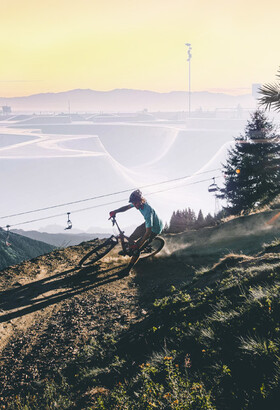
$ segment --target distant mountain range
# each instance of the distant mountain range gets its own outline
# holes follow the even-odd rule
[[[9,266],[18,264],[26,260],[29,260],[35,258],[40,255],[48,253],[54,250],[54,246],[46,243],[28,238],[24,236],[19,235],[11,232],[7,241],[7,233],[0,227],[0,270],[4,269]]]
[[[93,240],[93,239],[97,238],[101,239],[109,237],[110,234],[103,233],[105,234],[99,233],[94,234],[86,233],[50,233],[35,231],[27,231],[15,229],[11,231],[25,237],[30,238],[37,241],[41,241],[54,246],[59,247],[66,247],[80,244],[81,242]]]
[[[53,251],[57,247],[66,247],[79,244],[85,241],[89,241],[97,238],[102,239],[110,236],[110,234],[102,233],[98,234],[82,233],[73,234],[69,233],[60,233],[52,234],[44,232],[35,231],[11,230],[8,239],[7,236],[7,232],[0,228],[0,271],[12,265],[18,264],[26,260],[30,260],[39,256]]]
[[[77,89],[64,92],[35,94],[28,96],[8,98],[0,97],[0,106],[7,105],[11,106],[13,112],[18,111],[24,112],[29,111],[38,113],[43,111],[60,112],[68,112],[70,107],[71,112],[134,112],[146,109],[151,112],[156,111],[188,111],[188,93],[185,91],[175,91],[166,93],[162,93],[145,90],[121,89],[117,89],[109,91],[97,91],[89,89]],[[233,108],[240,105],[244,108],[255,108],[256,101],[251,94],[235,96],[221,93],[199,92],[193,92],[191,95],[191,106],[193,111],[199,109],[208,110]]]

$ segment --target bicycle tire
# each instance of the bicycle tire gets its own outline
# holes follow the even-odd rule
[[[86,267],[91,265],[98,261],[108,254],[117,244],[118,242],[117,238],[113,236],[109,238],[103,243],[94,248],[83,257],[79,262],[79,267]]]
[[[157,236],[148,244],[144,247],[140,254],[140,259],[145,259],[153,256],[160,252],[163,247],[165,244],[165,242],[163,238],[159,236]],[[152,251],[150,253],[146,251],[145,253],[145,250],[149,247],[153,248],[152,249]]]

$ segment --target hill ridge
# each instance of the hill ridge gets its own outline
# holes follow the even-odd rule
[[[68,112],[68,105],[70,100],[72,112],[80,111],[95,112],[131,112],[140,111],[146,109],[150,111],[186,111],[186,91],[181,91],[159,92],[147,90],[121,89],[117,89],[106,91],[99,91],[88,89],[77,89],[53,93],[41,93],[28,96],[3,98],[5,97],[0,97],[0,105],[11,105],[13,111],[32,111],[36,112],[41,111],[60,111]],[[231,108],[235,107],[239,104],[246,108],[254,108],[255,104],[254,98],[249,94],[236,96],[223,93],[215,93],[200,91],[192,93],[192,105],[193,109],[202,109]]]
[[[3,388],[4,403],[20,403],[21,408],[32,403],[26,394],[30,392],[35,408],[46,408],[47,399],[63,408],[78,408],[115,409],[118,403],[129,409],[148,408],[150,402],[163,406],[170,399],[182,405],[191,400],[198,408],[217,409],[243,408],[249,399],[252,408],[274,408],[274,402],[279,403],[278,353],[280,298],[280,252],[279,221],[265,230],[264,225],[279,211],[268,211],[263,213],[237,219],[216,227],[165,236],[167,245],[165,251],[155,259],[137,264],[130,277],[119,279],[117,273],[127,262],[115,250],[101,261],[85,269],[77,268],[78,262],[94,242],[85,242],[78,246],[55,250],[51,253],[6,269],[0,279],[0,328],[2,355],[0,378]],[[168,382],[171,376],[175,391]],[[209,246],[201,245],[202,237]]]
[[[40,241],[25,237],[15,233],[10,232],[9,234],[0,227],[0,271],[11,265],[20,263],[25,260],[31,259],[45,253],[51,252],[55,247],[51,245]],[[6,245],[8,241],[9,245]]]

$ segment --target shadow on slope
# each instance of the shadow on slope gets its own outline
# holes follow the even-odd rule
[[[23,316],[77,295],[110,283],[119,279],[117,274],[125,265],[116,262],[112,267],[103,266],[99,263],[85,268],[77,268],[76,266],[81,257],[92,246],[92,242],[87,242],[82,245],[54,251],[54,252],[16,266],[11,267],[3,271],[0,284],[1,291],[0,294],[0,323],[8,321],[15,318]]]
[[[274,409],[274,402],[279,403],[280,367],[279,353],[280,271],[279,239],[262,248],[263,242],[267,242],[267,231],[261,228],[262,222],[270,219],[271,213],[233,221],[216,228],[177,235],[182,240],[177,243],[175,235],[169,236],[172,240],[167,245],[167,250],[174,246],[173,255],[163,255],[152,261],[141,261],[135,268],[136,276],[122,279],[119,287],[114,290],[120,293],[121,283],[136,284],[141,307],[149,306],[150,310],[141,317],[131,320],[130,325],[113,332],[112,325],[121,320],[119,316],[108,316],[108,333],[105,338],[103,332],[98,333],[98,324],[95,333],[79,346],[77,358],[66,364],[62,371],[70,389],[77,408],[85,408],[83,400],[92,405],[97,395],[105,392],[111,403],[103,408],[113,409],[117,407],[114,401],[120,398],[120,382],[124,384],[122,395],[125,403],[135,403],[143,399],[143,369],[151,368],[151,376],[155,383],[162,383],[164,393],[169,392],[168,377],[165,381],[160,362],[172,361],[176,371],[186,374],[191,382],[202,383],[212,394],[217,409],[245,408],[258,409],[267,408]],[[4,290],[3,305],[9,315],[13,313],[14,304],[10,297],[16,298],[19,315],[25,313],[35,301],[34,309],[41,308],[40,303],[53,303],[98,287],[106,283],[110,286],[116,279],[115,270],[120,269],[119,259],[113,255],[92,267],[78,271],[72,268],[93,243],[86,243],[80,246],[54,252],[52,260],[46,260],[50,265],[49,276],[37,280],[39,289],[32,289],[32,282],[23,287],[23,294],[19,288]],[[243,245],[250,250],[250,255],[232,253],[219,259],[227,250],[223,246],[226,237],[238,252],[242,251],[240,238],[247,238]],[[190,240],[197,251],[194,263],[190,262],[189,244]],[[112,295],[105,300],[109,309],[119,304],[119,299],[112,299]],[[199,256],[199,239],[204,238],[211,246],[201,246]],[[115,385],[118,390],[110,397],[110,391]],[[251,222],[243,231],[241,222]],[[42,269],[44,257],[37,259]],[[248,234],[250,225],[258,228]],[[273,236],[278,232],[274,227]],[[123,287],[123,294],[128,291]],[[126,301],[129,310],[131,305]],[[154,298],[158,299],[152,304]]]
[[[201,269],[196,272],[192,281],[179,289],[173,289],[167,296],[156,301],[150,314],[140,322],[133,325],[119,339],[117,353],[125,362],[126,376],[129,398],[132,398],[139,387],[135,381],[140,378],[136,364],[145,362],[153,368],[157,369],[163,356],[170,356],[182,371],[187,371],[189,379],[194,381],[198,378],[211,391],[216,409],[233,409],[237,408],[260,409],[268,408],[275,409],[279,408],[280,364],[279,356],[280,268],[279,240],[276,240],[256,255],[230,254],[222,258],[210,268]],[[154,369],[155,380],[159,381],[160,377]]]

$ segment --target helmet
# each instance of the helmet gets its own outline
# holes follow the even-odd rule
[[[132,192],[129,198],[129,202],[132,203],[137,202],[141,202],[143,199],[142,192],[140,190],[136,190]]]

